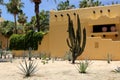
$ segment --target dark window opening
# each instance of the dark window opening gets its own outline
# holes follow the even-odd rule
[[[93,33],[102,32],[115,32],[116,30],[116,25],[114,24],[109,24],[105,25],[93,25]]]

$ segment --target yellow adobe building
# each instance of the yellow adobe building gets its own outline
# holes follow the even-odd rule
[[[107,59],[107,55],[109,54],[113,61],[114,60],[120,60],[120,9],[120,5],[113,5],[109,6],[104,6],[85,8],[75,9],[59,11],[51,11],[50,14],[50,30],[49,32],[44,38],[41,45],[40,46],[38,51],[43,51],[50,52],[53,57],[62,57],[65,55],[66,51],[69,51],[69,49],[67,45],[66,38],[68,38],[68,32],[67,34],[68,24],[68,18],[67,14],[69,14],[72,20],[75,27],[76,29],[77,23],[77,18],[76,14],[78,14],[80,18],[82,28],[85,27],[87,32],[87,36],[86,45],[85,49],[83,53],[79,58],[79,59],[83,59],[87,58],[92,59]]]

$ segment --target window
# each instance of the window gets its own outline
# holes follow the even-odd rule
[[[116,25],[114,24],[109,24],[105,25],[93,25],[93,33],[104,32],[115,32],[116,30]]]

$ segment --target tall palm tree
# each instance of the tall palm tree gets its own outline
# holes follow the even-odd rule
[[[36,19],[36,24],[37,22],[36,28],[37,26],[38,31],[40,31],[40,27],[39,18],[39,14],[38,16],[39,12],[39,5],[41,2],[41,0],[32,0],[33,3],[34,1],[35,7]]]
[[[67,10],[68,9],[75,8],[75,5],[71,5],[69,4],[69,0],[64,1],[66,2],[61,1],[58,5],[57,8],[57,10]]]
[[[29,0],[33,2],[34,2],[35,6],[36,19],[36,23],[38,24],[36,26],[39,32],[41,29],[39,21],[39,6],[42,1],[43,0]],[[55,2],[57,1],[55,0],[54,0]],[[48,1],[49,0],[47,0],[47,1]]]
[[[17,25],[16,18],[18,14],[18,13],[22,12],[21,7],[23,7],[23,4],[25,4],[20,1],[22,0],[9,0],[10,2],[6,4],[6,5],[8,12],[9,12],[14,15],[14,19],[15,25],[13,26],[15,26],[14,30],[17,35]]]
[[[101,2],[98,0],[97,1],[91,0],[82,0],[81,2],[80,0],[79,7],[79,8],[92,7],[96,6],[100,6],[103,5],[102,2]]]
[[[39,22],[41,27],[41,31],[48,31],[49,25],[49,11],[46,11],[42,10],[39,14],[39,19],[40,17]],[[33,16],[30,22],[33,26],[36,26],[37,25],[36,21],[36,17],[34,16]]]

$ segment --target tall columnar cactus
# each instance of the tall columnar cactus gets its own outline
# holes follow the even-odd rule
[[[69,38],[67,38],[67,42],[68,46],[69,47],[71,52],[72,52],[72,63],[74,64],[77,57],[81,55],[84,50],[86,43],[86,30],[84,27],[83,31],[83,35],[82,35],[80,22],[79,15],[77,15],[77,23],[78,23],[76,31],[76,33],[74,29],[72,20],[70,19],[70,15],[68,15],[68,30]]]

